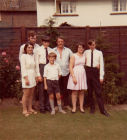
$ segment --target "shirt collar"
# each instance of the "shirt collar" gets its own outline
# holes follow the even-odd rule
[[[44,45],[42,45],[40,46],[44,48],[42,49],[45,49]],[[49,47],[46,48],[49,49]]]
[[[55,49],[56,52],[58,50],[56,46]],[[64,45],[63,49],[65,50],[66,48]]]
[[[93,51],[96,51],[96,47],[95,49]],[[88,50],[92,51],[91,49]]]
[[[56,65],[56,62],[53,63],[55,64],[51,65],[50,63],[47,64],[51,66]]]

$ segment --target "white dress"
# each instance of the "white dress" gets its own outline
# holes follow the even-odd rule
[[[35,59],[33,53],[32,55],[26,54],[22,54],[21,59],[21,69],[22,83],[22,88],[31,88],[36,86],[36,82],[35,77],[36,79],[36,70]],[[27,85],[25,84],[25,80],[24,77],[27,76],[28,76],[28,79],[30,83],[31,84]]]
[[[87,90],[87,86],[86,73],[84,66],[85,64],[85,56],[84,55],[81,57],[76,54],[74,54],[75,59],[75,63],[73,69],[75,77],[76,77],[77,82],[76,86],[73,82],[73,79],[71,75],[69,77],[68,82],[67,89],[74,90]]]

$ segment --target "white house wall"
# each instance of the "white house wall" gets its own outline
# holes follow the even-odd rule
[[[93,26],[100,26],[101,23],[101,26],[114,26],[123,25],[127,25],[127,15],[111,15],[112,11],[112,0],[78,0],[77,3],[77,12],[78,16],[56,16],[57,26],[64,22],[66,22],[72,25],[77,26],[88,26],[86,25]],[[45,24],[45,20],[52,16],[55,12],[55,10],[54,1],[45,1],[41,0],[43,1],[37,1],[37,18],[38,26],[46,25]]]

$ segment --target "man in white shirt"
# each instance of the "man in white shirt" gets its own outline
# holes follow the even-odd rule
[[[28,42],[34,46],[34,48],[33,52],[35,52],[36,49],[40,47],[37,43],[36,45],[37,37],[37,36],[35,32],[34,31],[30,31],[28,34]],[[24,44],[20,46],[19,57],[19,62],[21,58],[21,56],[24,52],[24,50],[25,44]]]
[[[50,108],[48,96],[45,90],[44,89],[44,81],[43,79],[44,67],[48,62],[48,54],[52,52],[53,52],[53,48],[52,50],[49,46],[49,39],[50,41],[49,37],[45,36],[42,39],[42,46],[40,46],[40,47],[36,49],[35,54],[36,68],[38,80],[39,81],[38,83],[39,97],[40,113],[45,113],[45,111],[50,111]]]
[[[95,111],[95,107],[93,95],[93,91],[95,91],[95,96],[96,94],[97,101],[101,114],[102,114],[108,117],[109,115],[106,111],[104,107],[104,104],[101,93],[101,84],[103,83],[104,75],[104,63],[103,56],[102,52],[96,49],[96,44],[95,40],[89,40],[88,45],[88,46],[90,49],[85,51],[84,54],[86,57],[86,70],[87,78],[88,90],[88,94],[90,105],[90,113],[94,113]]]
[[[68,109],[70,110],[69,103],[69,91],[67,89],[67,84],[69,76],[69,64],[70,58],[72,54],[72,51],[68,48],[64,46],[64,39],[62,37],[58,37],[57,40],[57,47],[54,48],[54,50],[57,55],[56,61],[60,66],[62,71],[62,75],[59,80],[60,85],[60,89],[63,100],[64,106]]]

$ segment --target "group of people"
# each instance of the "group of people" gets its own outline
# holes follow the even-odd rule
[[[28,36],[28,42],[20,47],[19,60],[20,60],[21,68],[22,85],[23,91],[22,103],[23,105],[23,115],[27,117],[31,114],[37,114],[37,112],[32,108],[32,104],[35,92],[35,87],[38,86],[39,99],[40,113],[45,113],[46,111],[50,111],[52,116],[56,114],[55,106],[57,105],[60,113],[67,114],[63,107],[71,110],[72,113],[76,113],[77,107],[77,99],[79,96],[79,105],[81,113],[85,113],[83,106],[84,102],[84,95],[86,90],[88,90],[88,95],[90,107],[90,113],[94,114],[95,110],[95,105],[93,95],[94,90],[96,96],[98,105],[101,113],[102,114],[108,117],[109,115],[104,108],[104,104],[101,93],[101,84],[103,83],[104,75],[104,63],[103,56],[102,52],[96,49],[96,44],[95,40],[89,40],[88,45],[89,49],[85,51],[85,47],[83,43],[79,43],[75,46],[78,52],[73,53],[70,49],[64,46],[64,41],[63,37],[58,37],[56,41],[57,45],[54,49],[50,48],[50,38],[47,36],[43,36],[42,41],[42,45],[40,46],[36,43],[37,37],[35,32],[30,32]],[[69,99],[70,93],[71,95],[72,105],[72,109],[71,109]]]

